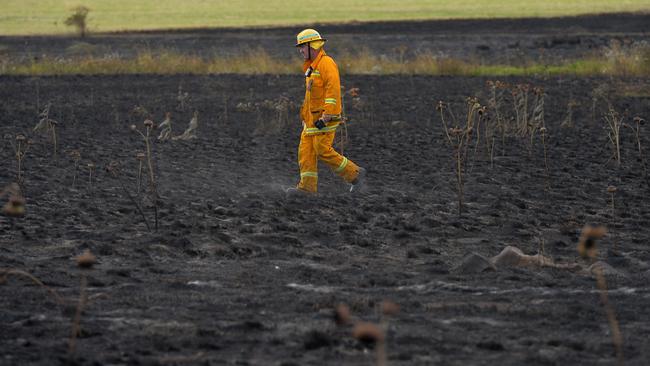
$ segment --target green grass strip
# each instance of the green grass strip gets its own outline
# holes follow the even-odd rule
[[[86,0],[72,1],[50,0],[1,0],[0,35],[59,34],[71,33],[75,30],[63,24],[74,6],[83,5],[90,9],[88,24],[90,32],[98,32],[203,27],[237,27],[291,25],[336,22],[365,21],[386,21],[424,19],[547,17],[602,13],[650,11],[650,3],[646,0],[546,0],[542,1],[522,0],[476,0],[472,1],[424,0],[334,0],[311,2],[292,0],[256,0],[234,1],[200,0]]]

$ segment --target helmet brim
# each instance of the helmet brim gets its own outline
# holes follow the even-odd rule
[[[326,42],[328,40],[324,38],[320,38],[322,39],[318,39],[307,41],[300,43],[295,44],[295,47],[298,47],[302,45],[307,43],[307,44],[311,42],[320,41]]]

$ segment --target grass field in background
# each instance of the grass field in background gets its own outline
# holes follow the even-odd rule
[[[314,2],[290,0],[251,0],[237,1],[215,0],[48,0],[0,0],[0,35],[61,34],[72,33],[73,29],[64,25],[64,21],[74,6],[83,5],[91,9],[88,18],[90,32],[198,27],[228,27],[307,24],[318,22],[337,22],[391,20],[465,18],[526,17],[541,17],[616,12],[650,11],[650,0],[545,0],[541,1],[519,0],[485,0],[463,1],[435,0],[333,0]]]

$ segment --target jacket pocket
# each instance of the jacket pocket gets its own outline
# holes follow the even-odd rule
[[[312,101],[317,100],[322,100],[324,97],[324,82],[321,77],[315,77],[313,83],[311,91],[311,97]]]

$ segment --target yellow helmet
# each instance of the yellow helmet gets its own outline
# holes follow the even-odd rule
[[[315,49],[319,49],[324,43],[327,39],[322,38],[320,34],[316,30],[312,29],[305,29],[297,35],[297,42],[295,46],[297,47],[306,43],[315,42],[310,46]]]

